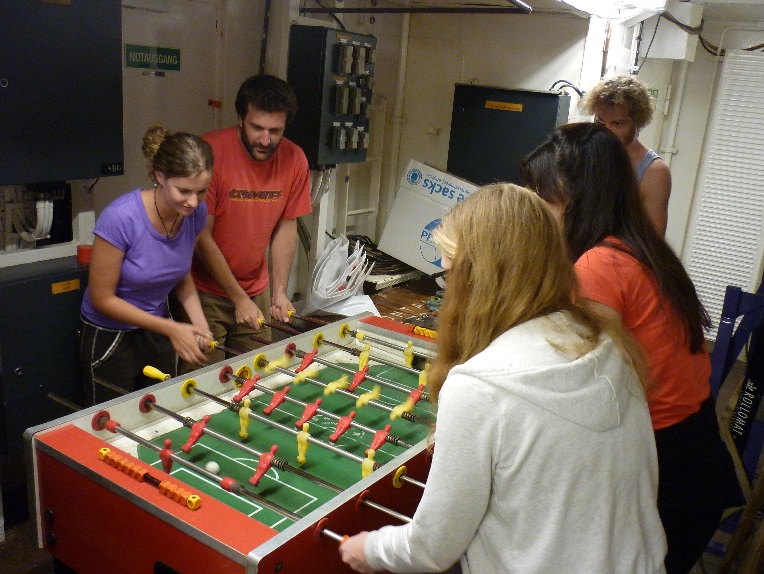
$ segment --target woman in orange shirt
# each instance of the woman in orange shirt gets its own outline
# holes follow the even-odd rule
[[[647,395],[656,442],[659,464],[658,507],[669,545],[665,563],[668,573],[687,573],[701,555],[719,523],[723,509],[733,501],[735,478],[731,457],[720,437],[709,382],[711,367],[703,333],[712,323],[678,257],[653,227],[640,201],[639,189],[625,148],[609,130],[593,123],[580,123],[559,127],[549,140],[523,159],[520,172],[524,185],[537,192],[558,216],[579,281],[579,296],[621,322],[642,346],[648,362],[650,383]]]

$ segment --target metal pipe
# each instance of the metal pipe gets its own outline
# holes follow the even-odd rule
[[[419,375],[421,370],[410,368],[399,364],[370,354],[369,359],[388,366],[394,367],[412,374]],[[362,351],[361,350],[349,347],[324,339],[322,342],[333,347],[344,351],[355,356],[359,356]]]
[[[334,8],[306,7],[300,8],[300,13],[308,14],[313,13],[330,14],[449,14],[532,14],[532,7],[518,0],[508,0],[516,6],[507,8],[497,7],[394,7],[352,8]]]
[[[287,471],[302,477],[312,482],[335,492],[341,492],[342,489],[333,484],[311,475],[291,465],[284,460],[278,457],[274,457],[272,465],[278,469]],[[204,434],[212,437],[233,447],[260,458],[263,453],[240,443],[212,429],[204,428]],[[152,409],[156,409],[160,412],[177,420],[186,426],[191,427],[195,421],[187,417],[184,417],[152,401],[150,405]]]
[[[235,494],[241,495],[245,495],[284,517],[295,522],[299,521],[302,517],[289,511],[287,509],[269,501],[262,496],[249,490],[239,483],[234,481],[230,486],[230,490]],[[222,484],[225,478],[208,471],[202,467],[173,453],[169,453],[172,461],[190,469],[208,479],[218,483],[223,488]],[[113,432],[120,434],[156,452],[160,452],[161,448],[136,434],[123,428],[119,423],[115,428]]]
[[[409,393],[415,389],[399,385],[395,382],[373,376],[366,374],[365,379],[402,392]],[[329,361],[316,357],[315,356],[314,361],[327,367],[333,368],[351,375],[355,375],[357,371],[350,369]],[[295,374],[285,369],[277,367],[276,370],[295,377]],[[429,399],[424,392],[420,399],[429,402]],[[296,350],[296,352],[305,353],[302,351]],[[299,353],[297,356],[300,357]]]
[[[311,436],[307,439],[309,443],[319,446],[337,454],[358,462],[362,462],[363,458],[338,448],[330,444],[325,443]],[[249,418],[260,421],[264,424],[271,426],[289,434],[296,436],[299,431],[293,429],[250,411]],[[231,410],[236,410],[232,403],[192,386],[193,391],[222,405],[226,406]]]

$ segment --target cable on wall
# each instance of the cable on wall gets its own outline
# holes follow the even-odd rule
[[[714,56],[724,56],[726,51],[714,45],[704,38],[702,34],[704,27],[704,19],[701,19],[700,25],[693,27],[685,24],[681,22],[669,12],[665,11],[660,15],[690,35],[697,35],[701,46],[709,53]],[[758,51],[764,49],[764,42],[754,46],[738,49],[746,51]]]
[[[555,91],[556,86],[559,84],[562,86],[556,90],[561,91],[568,87],[574,90],[580,97],[584,97],[584,92],[571,82],[567,80],[562,79],[554,82],[548,91]]]
[[[659,25],[664,14],[659,14],[656,23],[651,39],[644,56],[641,64],[639,64],[635,71],[634,70],[633,75],[639,74],[647,59],[650,50],[652,46],[656,36]],[[635,62],[638,61],[639,55],[637,51]]]

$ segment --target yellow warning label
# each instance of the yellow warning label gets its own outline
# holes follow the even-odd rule
[[[496,109],[501,110],[518,112],[522,112],[523,108],[523,105],[514,103],[493,101],[486,101],[485,107],[488,109]]]
[[[80,279],[74,279],[55,283],[52,284],[52,294],[59,294],[71,291],[75,291],[80,289]]]

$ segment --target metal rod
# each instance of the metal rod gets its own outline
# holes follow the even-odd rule
[[[290,312],[289,317],[293,317],[300,320],[307,322],[313,323],[319,325],[326,325],[330,323],[330,322],[318,319],[312,317],[299,315],[295,313]]]
[[[413,389],[399,385],[391,381],[366,374],[365,379],[375,382],[379,384],[402,392],[409,393],[416,389]],[[349,374],[355,375],[356,371],[328,361],[315,357],[313,361]],[[429,396],[428,398],[425,392],[420,398],[426,402],[429,402]],[[292,374],[286,370],[280,371],[288,374]],[[303,354],[305,352],[303,351],[296,350]]]
[[[258,322],[261,326],[265,326],[274,329],[293,335],[299,335],[303,333],[300,331],[289,327],[285,325],[278,325],[271,322],[266,321],[262,320]]]
[[[532,12],[532,8],[524,3],[518,1],[515,7],[485,7],[481,8],[459,7],[411,7],[389,8],[316,8],[304,7],[299,9],[300,13],[345,14],[398,14],[402,13],[427,14],[447,13],[460,14],[528,14]],[[509,0],[514,4],[516,0]]]
[[[102,386],[120,395],[125,395],[130,392],[120,387],[118,387],[105,381],[96,378],[92,378],[93,382]]]
[[[249,338],[264,345],[269,345],[273,344],[273,341],[270,341],[266,339],[259,337],[255,335],[250,335]]]
[[[404,351],[406,347],[405,345],[401,345],[380,339],[366,333],[359,332],[358,330],[348,329],[346,333],[362,342],[368,340],[387,347],[402,351]],[[430,355],[414,350],[414,356],[429,360],[432,358]]]
[[[335,492],[342,492],[342,489],[333,484],[309,474],[291,465],[284,460],[278,457],[274,457],[272,465],[281,470],[285,470],[302,477]],[[259,458],[263,453],[240,443],[216,431],[205,427],[204,433],[233,447],[255,456]],[[192,423],[190,418],[182,416],[151,401],[151,408],[155,408],[159,411],[181,422],[186,426],[190,427]]]
[[[320,532],[322,535],[341,543],[345,540],[345,537],[331,530],[327,529],[322,529]]]
[[[325,443],[309,435],[308,442],[329,450],[337,454],[358,462],[363,462],[363,458],[338,448],[333,445]],[[250,411],[249,417],[260,422],[296,436],[299,431],[293,429]],[[236,412],[240,406],[235,403],[226,401],[214,395],[193,387],[193,391],[218,403],[227,407],[232,411]]]
[[[329,418],[339,421],[342,417],[332,412],[317,407],[316,413],[320,414]],[[308,403],[295,399],[286,394],[284,397],[285,401],[304,407],[308,406]],[[351,426],[372,434],[376,431],[375,430],[352,421]],[[253,388],[262,391],[275,395],[276,391],[263,386],[256,383]],[[279,367],[275,367],[275,371],[295,377],[298,373]],[[304,379],[314,383],[324,384],[307,377]],[[236,375],[229,374],[229,378],[234,377]]]
[[[421,371],[416,369],[407,367],[370,354],[369,359],[388,366],[394,367],[407,372],[418,375]],[[324,339],[321,342],[338,349],[343,350],[357,357],[363,351],[349,347]]]
[[[386,379],[381,379],[372,375],[366,375],[365,380],[371,381],[392,389],[406,393],[410,393],[414,390],[400,385]],[[356,371],[329,361],[315,357],[313,360],[317,363],[355,376]],[[420,400],[429,403],[430,399],[429,395],[425,392],[420,396]],[[298,350],[301,354],[306,352]]]
[[[423,483],[415,479],[411,478],[406,475],[402,475],[399,477],[401,481],[406,482],[415,486],[417,486],[423,489],[427,486]]]
[[[257,501],[264,506],[286,518],[295,522],[299,521],[302,517],[274,503],[269,501],[260,495],[251,491],[239,483],[234,481],[231,487],[231,491],[239,495],[245,495]],[[220,484],[222,489],[222,483],[225,478],[217,475],[208,471],[202,467],[184,459],[173,453],[170,453],[170,458],[175,462],[194,471],[211,480]],[[115,426],[115,431],[124,436],[156,452],[160,452],[161,448],[147,440],[125,429],[121,425]]]
[[[231,354],[236,355],[240,355],[244,354],[244,351],[239,351],[223,345],[215,341],[211,341],[211,347],[214,349],[218,349]]]
[[[51,392],[47,393],[47,397],[51,400],[60,404],[66,407],[75,412],[82,410],[82,407],[63,398]]]
[[[350,426],[371,434],[375,434],[376,430],[365,426],[351,419]],[[341,417],[332,412],[317,408],[316,412],[339,421]],[[275,367],[275,371],[288,375],[292,377],[296,377],[298,373],[279,367]],[[306,376],[304,380],[319,386],[327,386],[322,382]],[[287,395],[286,399],[291,399],[291,402],[304,406],[308,404],[291,398]],[[327,366],[336,367],[336,366],[328,362]],[[408,420],[412,420],[412,417],[404,417]],[[354,395],[353,394],[353,398],[359,398]],[[267,361],[264,365],[268,365]]]
[[[411,416],[403,417],[411,422],[415,422],[429,425],[431,422],[410,413],[403,413]],[[393,408],[373,400],[369,400],[368,404],[392,414]],[[336,389],[335,393],[352,399],[356,402],[360,396],[342,389]],[[305,381],[326,389],[329,385],[311,377],[305,377]],[[397,440],[392,440],[386,441],[397,446],[403,446],[410,448],[412,445],[396,437],[391,437]],[[270,394],[275,395],[277,391],[256,383],[253,388]],[[352,426],[369,433],[374,434],[375,430],[357,423],[353,422]],[[339,416],[331,412],[317,409],[317,412],[325,415],[336,420],[340,420]],[[294,378],[298,373],[278,367],[274,370],[288,375]],[[307,404],[286,395],[284,400],[304,407]],[[234,379],[243,385],[244,379],[233,374],[228,374],[229,379]],[[329,363],[328,366],[334,366]]]
[[[410,523],[413,519],[396,511],[369,500],[364,499],[363,502],[367,507],[373,508],[384,513],[405,523]]]

